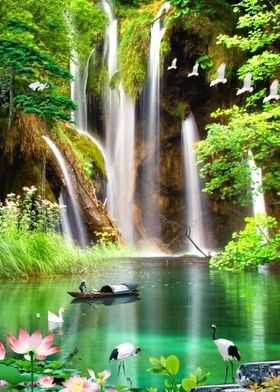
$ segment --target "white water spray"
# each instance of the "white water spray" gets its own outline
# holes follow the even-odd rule
[[[87,131],[87,103],[86,90],[88,78],[89,64],[92,55],[93,55],[95,48],[93,48],[87,60],[84,71],[82,70],[79,64],[79,60],[77,56],[74,56],[74,60],[70,64],[70,69],[72,76],[73,74],[74,79],[71,83],[71,99],[77,104],[77,108],[73,114],[73,117],[75,122],[75,126],[78,131]]]
[[[248,152],[248,158],[247,162],[250,169],[251,179],[252,198],[253,206],[253,213],[255,218],[260,214],[266,215],[266,208],[264,195],[262,191],[262,173],[261,168],[257,167],[257,166],[254,160],[253,154],[250,149]],[[269,236],[269,231],[265,228],[260,228],[265,240],[268,240]]]
[[[118,72],[117,53],[118,46],[117,25],[117,20],[114,16],[110,3],[105,0],[101,3],[110,23],[109,24],[106,33],[104,59],[107,65],[109,77],[109,83],[106,92],[106,102],[105,106],[106,122],[106,143],[107,169],[110,180],[107,191],[108,203],[108,209],[120,228],[123,237],[126,242],[130,244],[134,242],[134,233],[132,208],[135,178],[134,157],[135,111],[135,104],[133,100],[126,95],[121,82],[118,87],[110,88],[110,79]]]
[[[65,195],[65,191],[63,188],[62,190],[58,200],[59,202],[62,231],[64,237],[67,242],[73,243],[74,239],[74,233],[72,232],[71,225],[69,217],[67,213],[67,207]]]
[[[183,151],[184,163],[186,195],[186,224],[191,230],[190,236],[200,249],[205,249],[206,245],[204,235],[205,229],[203,221],[203,204],[201,195],[202,187],[198,168],[196,164],[196,155],[193,149],[193,144],[199,140],[199,136],[194,117],[191,113],[182,124],[182,131]],[[198,251],[190,241],[187,250],[192,253],[197,253]]]
[[[79,205],[76,199],[70,176],[68,170],[67,166],[63,157],[56,145],[48,137],[44,136],[42,137],[46,142],[52,151],[55,156],[60,167],[65,181],[65,185],[70,199],[72,208],[74,221],[72,225],[75,224],[77,233],[78,241],[83,249],[86,247],[86,236],[81,215]],[[70,206],[68,202],[68,209]]]
[[[266,214],[266,209],[264,195],[262,191],[261,192],[262,186],[262,172],[260,168],[256,166],[253,155],[251,150],[249,150],[248,155],[248,165],[250,169],[251,179],[251,185],[253,196],[253,210],[254,216],[255,218],[257,214]]]
[[[147,237],[160,237],[160,210],[157,197],[160,192],[160,45],[165,31],[163,15],[170,7],[170,3],[166,1],[160,9],[151,27],[151,37],[149,57],[147,87],[148,85],[146,110],[147,114],[147,135],[146,144],[149,149],[143,172],[143,193],[142,197],[143,221]]]

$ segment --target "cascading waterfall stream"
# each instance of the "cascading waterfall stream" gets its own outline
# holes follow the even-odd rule
[[[87,84],[88,76],[89,63],[92,55],[96,48],[93,48],[87,60],[84,70],[82,70],[79,64],[78,56],[74,56],[75,61],[71,61],[70,68],[71,73],[75,79],[71,83],[71,98],[77,105],[77,110],[73,113],[73,117],[75,122],[75,126],[78,131],[83,131],[87,132],[87,105],[86,88]]]
[[[73,243],[74,239],[74,233],[72,232],[71,225],[69,217],[67,213],[67,205],[65,191],[63,188],[58,199],[60,208],[61,226],[63,235],[66,240],[72,243]]]
[[[105,115],[106,113],[106,152],[108,164],[107,169],[110,180],[107,192],[109,212],[116,221],[126,242],[130,244],[134,243],[134,236],[132,206],[135,180],[134,157],[135,111],[135,104],[133,100],[126,95],[122,83],[117,87],[113,89],[109,85],[112,77],[118,72],[117,55],[118,44],[117,29],[117,21],[113,14],[111,5],[105,0],[101,3],[108,18],[109,23],[106,34],[104,60],[106,61],[109,77],[109,83],[106,92]]]
[[[146,237],[160,237],[160,209],[156,197],[160,192],[160,141],[160,44],[165,31],[164,22],[162,18],[164,12],[169,9],[170,3],[166,1],[160,9],[151,27],[151,35],[148,67],[147,90],[147,100],[144,112],[147,113],[146,134],[146,144],[148,148],[146,161],[143,167],[143,192],[142,196],[143,222],[146,233]]]
[[[251,186],[253,197],[252,195],[253,209],[253,213],[255,218],[256,218],[258,214],[265,214],[266,216],[266,208],[264,195],[262,191],[261,192],[262,186],[262,173],[261,168],[257,167],[257,166],[254,160],[253,154],[251,150],[249,150],[248,153],[248,160],[247,160],[250,171],[251,179]],[[269,234],[268,230],[261,228],[263,229],[261,229],[265,237],[265,238],[269,238]]]
[[[63,157],[56,145],[48,137],[44,136],[42,137],[46,142],[55,156],[60,167],[65,181],[65,184],[70,201],[67,205],[67,208],[71,209],[73,216],[73,222],[71,222],[71,230],[72,240],[74,240],[73,228],[75,227],[75,240],[76,238],[83,249],[87,246],[87,239],[80,210],[79,205],[75,197],[75,193],[72,184],[70,176],[68,172],[67,166]]]
[[[262,187],[262,172],[260,168],[256,166],[253,155],[251,150],[249,150],[248,155],[248,165],[250,169],[251,179],[251,186],[253,194],[253,210],[255,218],[257,214],[266,214],[266,209],[264,195],[260,190]]]
[[[183,153],[184,161],[185,183],[186,190],[185,194],[186,200],[186,224],[191,230],[190,236],[194,242],[198,245],[200,249],[206,249],[206,241],[204,235],[205,229],[203,219],[203,201],[201,195],[202,187],[198,168],[196,164],[196,155],[193,149],[193,144],[199,140],[199,136],[194,117],[191,113],[182,123],[182,131]],[[196,253],[199,251],[189,241],[187,251],[192,253]]]

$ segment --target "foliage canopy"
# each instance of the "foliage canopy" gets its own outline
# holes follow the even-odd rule
[[[280,35],[279,23],[280,7],[275,3],[262,0],[243,0],[234,7],[234,11],[239,15],[236,28],[241,32],[232,36],[222,35],[218,38],[218,43],[225,44],[227,48],[236,47],[247,53],[247,60],[238,70],[239,77],[243,79],[247,72],[251,72],[254,86],[254,93],[246,98],[240,97],[239,106],[234,106],[226,110],[219,110],[212,116],[220,121],[207,126],[208,133],[206,140],[198,144],[196,148],[199,163],[203,165],[201,172],[202,176],[207,178],[205,190],[217,198],[233,198],[241,204],[249,204],[251,190],[247,188],[250,183],[250,172],[247,165],[248,151],[252,151],[256,165],[263,170],[263,190],[272,191],[278,198],[280,190],[278,184],[280,176],[279,155],[279,145],[280,141],[279,134],[280,126],[279,122],[280,108],[275,101],[263,103],[264,96],[268,93],[269,85],[278,75],[280,68],[280,56],[277,45]]]

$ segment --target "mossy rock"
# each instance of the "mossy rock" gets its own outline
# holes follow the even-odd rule
[[[105,163],[103,155],[98,146],[91,140],[86,135],[80,134],[77,130],[70,126],[64,126],[59,123],[54,131],[55,137],[59,140],[62,145],[70,147],[70,149],[68,148],[73,154],[73,158],[76,162],[79,167],[85,175],[92,179],[103,180],[107,178]]]

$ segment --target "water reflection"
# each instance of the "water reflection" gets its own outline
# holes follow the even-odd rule
[[[97,372],[109,367],[112,371],[112,382],[128,384],[124,375],[117,376],[118,363],[113,361],[109,365],[109,354],[117,344],[129,341],[143,349],[138,357],[127,359],[126,370],[134,385],[162,387],[162,380],[160,376],[149,374],[145,370],[150,367],[149,358],[175,354],[180,358],[181,366],[180,376],[186,376],[200,366],[204,372],[210,371],[212,375],[209,381],[213,383],[223,382],[224,364],[213,343],[210,323],[215,322],[218,327],[218,337],[224,337],[234,341],[238,346],[242,355],[241,363],[262,360],[275,360],[280,358],[279,327],[280,283],[279,276],[254,273],[228,273],[210,270],[205,263],[188,263],[178,259],[147,259],[114,261],[102,265],[102,269],[88,276],[20,283],[8,282],[0,284],[0,297],[3,317],[0,332],[0,339],[5,341],[5,333],[17,334],[20,326],[31,332],[38,329],[44,334],[48,334],[47,310],[57,313],[60,306],[68,309],[64,316],[64,323],[53,330],[56,336],[55,344],[61,346],[61,352],[56,355],[62,360],[77,347],[82,360],[73,359],[73,366],[85,368],[91,367]],[[105,284],[113,284],[125,282],[135,282],[139,284],[140,297],[117,298],[96,301],[78,302],[67,294],[67,290],[76,290],[81,278],[85,278],[91,288],[101,287]],[[35,317],[40,312],[40,318]]]

